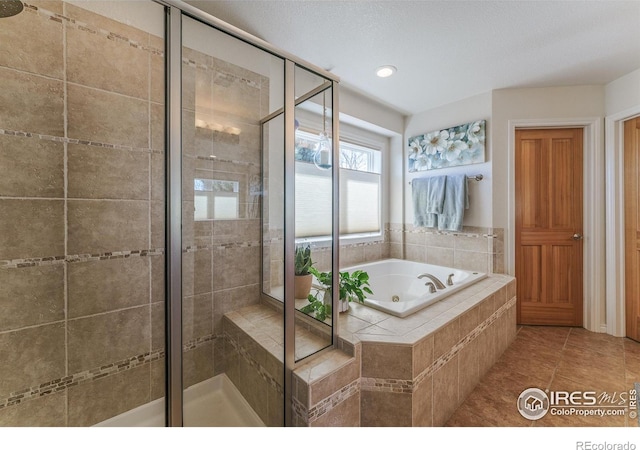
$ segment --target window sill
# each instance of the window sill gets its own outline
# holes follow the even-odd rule
[[[354,245],[364,243],[381,242],[384,240],[383,235],[380,231],[375,233],[366,233],[345,235],[340,237],[340,246],[349,245]],[[300,245],[309,244],[313,247],[329,247],[332,241],[330,237],[312,237],[308,238],[304,238],[296,239],[296,245]]]

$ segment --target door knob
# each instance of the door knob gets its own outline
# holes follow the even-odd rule
[[[584,239],[583,238],[583,236],[581,234],[577,233],[575,233],[572,237],[572,239],[576,241]]]

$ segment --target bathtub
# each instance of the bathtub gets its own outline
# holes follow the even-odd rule
[[[397,259],[389,259],[363,264],[340,269],[351,273],[356,270],[364,270],[370,275],[370,286],[373,294],[367,294],[364,305],[398,317],[405,317],[431,305],[457,292],[486,277],[486,273],[469,271],[434,265]],[[436,277],[445,285],[445,289],[437,289],[435,293],[431,293],[426,283],[432,281],[424,276],[421,280],[418,276],[425,273],[431,274]],[[447,281],[451,274],[452,285],[448,285]]]

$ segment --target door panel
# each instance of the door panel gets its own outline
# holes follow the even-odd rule
[[[538,186],[538,189],[526,189],[522,191],[521,199],[521,208],[522,226],[526,229],[543,228],[546,221],[546,210],[541,199],[546,197],[547,184],[548,185],[545,172],[535,169],[543,164],[542,158],[543,154],[541,140],[528,139],[521,142],[521,165],[522,169],[520,175],[523,186]]]
[[[624,139],[625,155],[624,159],[625,163],[624,181],[625,189],[625,298],[626,335],[635,340],[640,341],[640,209],[639,204],[640,200],[638,176],[640,175],[640,117],[625,122]]]
[[[561,303],[570,303],[573,295],[572,288],[572,275],[574,270],[573,257],[574,252],[572,246],[560,245],[555,245],[551,247],[551,255],[553,267],[560,268],[567,268],[566,272],[561,273],[557,271],[552,272],[552,281],[550,284],[552,303],[556,304]]]
[[[522,297],[522,301],[530,303],[538,303],[542,301],[542,297],[541,293],[542,289],[542,246],[522,246],[522,261],[527,265],[528,269],[523,275],[521,282],[529,287],[524,293],[527,297]]]
[[[550,214],[551,219],[550,228],[555,229],[564,229],[571,228],[573,219],[572,201],[573,201],[573,187],[572,183],[566,183],[565,180],[570,179],[571,175],[573,153],[573,149],[569,140],[563,139],[551,139],[550,166],[550,184],[553,188],[548,190],[549,194],[549,199],[551,203]]]
[[[583,284],[582,203],[583,199],[582,170],[582,129],[528,129],[516,131],[516,276],[518,280],[518,324],[582,326]]]

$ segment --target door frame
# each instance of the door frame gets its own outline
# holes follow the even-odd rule
[[[606,301],[607,333],[616,336],[622,337],[626,336],[625,317],[625,276],[623,268],[625,267],[625,228],[624,205],[624,121],[640,116],[640,105],[639,105],[616,114],[605,117],[606,194],[606,214],[610,219],[610,225],[606,231],[606,253],[607,261],[613,262],[606,267]]]
[[[507,246],[506,263],[509,273],[515,274],[515,130],[523,128],[583,128],[583,228],[584,232],[583,265],[583,327],[588,330],[596,332],[607,332],[607,325],[605,321],[605,262],[605,172],[604,168],[605,160],[602,148],[602,118],[525,119],[508,120],[508,210],[509,230],[507,230],[506,242]]]

